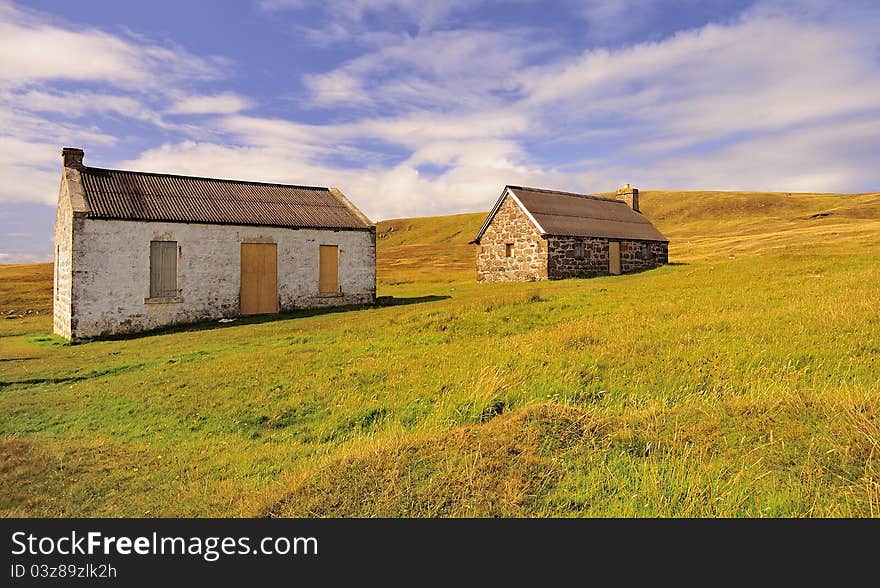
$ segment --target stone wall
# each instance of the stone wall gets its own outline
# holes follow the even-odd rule
[[[72,271],[71,262],[73,226],[74,217],[68,193],[67,182],[62,181],[55,221],[54,231],[53,302],[53,332],[65,338],[71,338],[71,301]]]
[[[604,275],[609,273],[609,252],[608,239],[600,238],[586,238],[547,236],[549,252],[548,265],[548,276],[552,279],[558,279],[582,276]],[[579,242],[583,247],[583,254],[580,258],[576,256],[576,246]]]
[[[648,269],[662,265],[668,264],[668,242],[644,241],[621,241],[621,271],[625,273],[630,272]]]
[[[605,275],[610,274],[609,244],[610,238],[591,238],[547,236],[549,250],[548,263],[548,274],[551,279]],[[620,244],[621,258],[621,272],[625,273],[649,268],[668,263],[668,244],[664,242],[621,240]],[[582,255],[578,257],[576,249],[577,243],[582,245]]]
[[[548,257],[547,242],[542,237],[537,229],[513,198],[507,195],[481,239],[478,247],[476,264],[478,282],[527,281],[547,279],[547,261]],[[506,256],[507,243],[512,245],[511,256]]]
[[[70,332],[59,334],[81,338],[142,331],[166,325],[237,316],[239,312],[240,280],[240,251],[242,242],[277,243],[279,308],[282,312],[297,308],[372,303],[375,299],[375,231],[342,231],[180,223],[143,222],[85,219],[74,230],[72,254],[73,282],[70,311],[72,318]],[[177,283],[180,297],[178,302],[144,302],[149,297],[150,243],[153,239],[178,242]],[[319,294],[319,246],[323,245],[339,245],[339,280],[341,295]]]

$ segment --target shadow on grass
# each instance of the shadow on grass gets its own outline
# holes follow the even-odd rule
[[[116,341],[138,339],[175,333],[181,333],[214,330],[245,325],[250,325],[291,320],[331,314],[391,306],[416,304],[444,300],[452,297],[447,295],[429,295],[425,296],[396,298],[392,296],[379,296],[376,304],[349,305],[318,308],[310,308],[272,314],[232,317],[229,322],[219,322],[226,319],[218,319],[175,325],[132,333],[112,335],[76,340],[72,344],[80,344],[96,341]]]
[[[620,276],[636,275],[661,269],[668,266],[687,266],[691,264],[680,262],[669,262],[669,263],[648,267],[644,267],[622,273]]]
[[[589,274],[576,276],[572,279],[584,279],[589,280],[597,278],[623,278],[628,276],[632,276],[661,269],[668,266],[687,266],[691,264],[680,262],[670,262],[670,263],[649,267],[644,267],[614,275],[610,274],[599,274],[601,275]]]
[[[381,307],[386,306],[394,306],[416,304],[450,299],[452,297],[448,295],[426,295],[428,296],[410,297],[382,296],[378,298],[377,306]]]

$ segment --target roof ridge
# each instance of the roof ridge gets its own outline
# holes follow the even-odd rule
[[[536,192],[547,193],[570,196],[574,197],[604,201],[624,203],[624,201],[614,198],[609,198],[587,194],[583,194],[551,189],[529,187],[512,185],[508,185],[505,187],[512,189],[516,189]]]
[[[86,173],[90,171],[111,172],[161,177],[203,180],[218,182],[245,184],[303,189],[331,192],[329,187],[278,183],[270,182],[263,182],[252,180],[233,179],[191,175],[141,171],[94,167],[92,166],[84,166],[82,171]]]

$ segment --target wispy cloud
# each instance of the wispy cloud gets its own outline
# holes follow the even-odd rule
[[[29,201],[52,203],[56,198],[59,145],[115,146],[119,140],[114,131],[104,129],[138,121],[162,130],[186,134],[193,126],[167,121],[162,112],[170,104],[170,110],[188,108],[190,113],[199,108],[230,113],[241,109],[248,103],[242,98],[231,108],[236,97],[230,93],[210,97],[188,96],[186,91],[194,82],[216,80],[223,76],[225,59],[197,57],[179,47],[156,44],[134,37],[126,38],[97,30],[49,20],[45,15],[0,2],[0,173],[9,178],[17,178],[0,193],[0,202]]]
[[[880,117],[880,68],[876,60],[878,39],[840,21],[814,19],[815,11],[794,15],[763,4],[724,24],[711,24],[654,41],[613,49],[599,48],[559,57],[528,44],[528,30],[502,34],[473,30],[434,32],[398,39],[395,44],[368,51],[333,70],[306,78],[315,103],[360,114],[351,121],[306,125],[257,117],[230,117],[219,122],[236,144],[247,145],[263,163],[256,168],[294,182],[296,173],[324,183],[349,183],[374,216],[392,216],[430,210],[442,212],[484,208],[503,182],[526,181],[588,191],[608,190],[624,180],[672,188],[806,189],[836,191],[864,189],[871,181],[872,162],[880,151],[880,139],[864,130]],[[333,154],[351,153],[356,160],[371,161],[368,144],[378,141],[404,151],[392,165],[356,166],[335,164]],[[205,173],[212,165],[204,145],[198,148]],[[421,171],[426,164],[441,166],[441,170]],[[171,143],[163,148],[169,153],[178,151]],[[175,154],[179,162],[188,160],[186,154]],[[527,65],[549,55],[540,65]]]
[[[451,108],[475,109],[501,105],[506,102],[505,92],[512,90],[518,70],[556,45],[550,40],[534,41],[528,29],[516,29],[498,32],[475,29],[463,29],[451,31],[437,31],[415,36],[406,35],[396,38],[395,42],[367,52],[337,68],[324,73],[307,75],[305,81],[311,93],[311,105],[334,108],[370,105],[399,109],[418,108],[447,111]]]
[[[250,100],[232,92],[224,92],[216,95],[201,95],[187,96],[173,103],[167,111],[170,114],[234,114],[247,109],[253,104]]]
[[[431,30],[444,22],[453,14],[473,6],[479,2],[464,0],[449,0],[442,2],[426,2],[422,0],[340,0],[333,2],[324,2],[312,0],[262,0],[259,5],[266,11],[299,11],[311,9],[321,12],[333,24],[339,37],[339,31],[344,31],[348,34],[364,30],[369,27],[369,20],[376,19],[400,23],[414,23],[422,33]]]
[[[71,80],[101,82],[132,89],[147,87],[162,87],[170,81],[201,79],[216,79],[219,75],[217,64],[208,59],[192,55],[180,48],[144,43],[134,39],[126,39],[95,29],[82,29],[47,23],[41,15],[20,9],[4,1],[0,6],[0,83],[7,87],[54,80]],[[161,78],[155,75],[160,70]]]

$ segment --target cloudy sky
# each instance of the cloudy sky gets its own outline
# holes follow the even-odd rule
[[[398,0],[243,0],[205,3],[185,0],[138,2],[106,0],[0,2],[0,263],[49,260],[62,145],[85,148],[86,165],[339,187],[373,219],[487,210],[505,183],[589,192],[606,191],[628,181],[641,188],[724,189],[855,192],[880,190],[880,3],[767,0],[598,0],[594,1]]]

